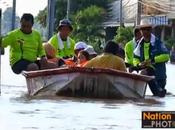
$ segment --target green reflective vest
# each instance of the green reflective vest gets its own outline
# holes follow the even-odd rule
[[[5,47],[10,46],[10,65],[12,66],[18,61],[21,59],[25,59],[30,61],[33,62],[37,60],[37,56],[38,57],[45,55],[45,52],[42,45],[40,33],[35,30],[32,30],[32,33],[28,34],[23,33],[20,29],[15,29],[15,30],[8,33],[2,40],[2,47]]]
[[[74,49],[75,41],[69,37],[68,36],[69,42],[69,43],[66,41],[61,41],[63,42],[62,45],[63,43],[63,48],[60,48],[60,43],[58,39],[58,34],[56,34],[49,39],[49,43],[53,45],[52,46],[56,49],[56,57],[63,57],[61,58],[68,57],[72,57],[74,54]]]

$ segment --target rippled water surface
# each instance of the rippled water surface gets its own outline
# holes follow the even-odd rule
[[[48,97],[40,98],[28,97],[27,92],[26,85],[24,77],[20,75],[14,75],[11,71],[8,64],[8,58],[6,55],[2,57],[2,87],[1,85],[2,92],[0,98],[0,130],[142,130],[141,125],[141,112],[144,111],[152,110],[175,111],[175,104],[174,106],[175,99],[175,90],[174,81],[175,65],[167,64],[167,71],[168,79],[166,89],[171,93],[164,98],[152,97],[149,89],[147,89],[147,94],[145,99],[135,100],[123,100],[85,99],[72,98],[60,97]]]

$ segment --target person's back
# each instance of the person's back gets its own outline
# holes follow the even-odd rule
[[[113,54],[108,53],[104,53],[102,54],[98,56],[97,56],[91,60],[89,61],[88,62],[85,66],[86,67],[102,68],[107,68],[119,70],[124,71],[126,71],[126,69],[123,59],[118,56],[113,55]]]
[[[111,41],[110,41],[108,42],[107,43],[107,44],[104,49],[104,53],[96,57],[89,61],[88,62],[85,66],[86,67],[104,68],[116,69],[117,70],[126,71],[126,67],[123,59],[118,56],[116,56],[116,55],[118,51],[119,47],[115,42]]]

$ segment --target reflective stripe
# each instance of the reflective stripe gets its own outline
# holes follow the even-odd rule
[[[150,43],[144,43],[144,60],[148,60],[149,58],[149,49]]]

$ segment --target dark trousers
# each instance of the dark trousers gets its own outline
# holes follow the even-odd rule
[[[158,79],[155,77],[156,78],[148,82],[149,87],[154,96],[158,96],[162,94],[163,93],[165,93],[162,91],[165,91],[166,79]],[[144,74],[150,76],[155,76],[155,72],[154,69],[149,67],[149,68],[144,69],[142,70],[142,74]]]
[[[156,96],[160,94],[158,93],[161,93],[165,88],[166,83],[166,79],[155,79],[151,80],[148,84],[150,89],[154,96],[155,95]]]

